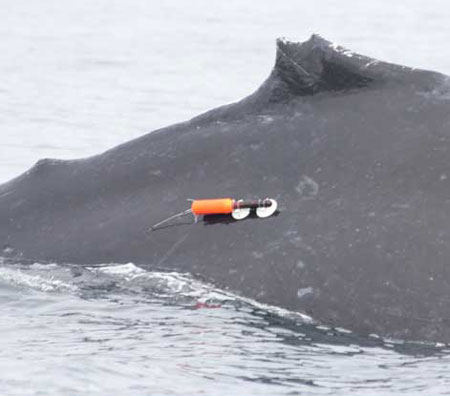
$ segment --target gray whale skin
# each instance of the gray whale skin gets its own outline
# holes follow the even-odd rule
[[[77,160],[41,160],[27,172],[0,186],[0,246],[10,258],[64,262],[77,264],[133,262],[140,266],[187,272],[225,288],[265,303],[310,315],[321,324],[346,328],[362,335],[370,333],[407,340],[450,342],[450,78],[438,73],[393,65],[356,54],[316,36],[303,43],[278,40],[275,66],[267,80],[253,94],[236,103],[214,109],[191,120],[149,133],[94,157]],[[148,233],[148,227],[170,215],[188,208],[187,198],[211,198],[216,197],[249,198],[273,197],[279,201],[279,215],[264,219],[253,218],[231,222],[227,216],[208,217],[195,224],[189,216]]]

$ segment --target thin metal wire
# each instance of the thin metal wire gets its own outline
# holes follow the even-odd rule
[[[188,209],[184,211],[169,217],[161,221],[152,226],[151,229],[152,230],[161,225],[171,220],[188,214],[192,213],[192,209]]]

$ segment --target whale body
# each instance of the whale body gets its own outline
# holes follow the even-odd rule
[[[395,65],[358,55],[316,36],[303,43],[278,40],[275,66],[266,81],[253,94],[236,103],[214,109],[191,120],[149,133],[96,156],[78,160],[43,159],[22,175],[0,186],[0,242],[4,256],[20,259],[65,262],[79,264],[132,262],[145,267],[187,272],[256,300],[307,314],[325,325],[343,327],[359,333],[413,340],[450,341],[450,79],[442,74]],[[206,217],[196,224],[188,216],[149,232],[150,226],[189,207],[186,198],[276,198],[280,212],[266,219],[250,218],[235,222],[228,216]]]

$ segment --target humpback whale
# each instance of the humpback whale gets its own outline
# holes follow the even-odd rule
[[[211,110],[188,121],[157,130],[95,156],[77,160],[42,159],[27,172],[0,186],[0,244],[4,256],[19,259],[66,262],[77,264],[133,262],[144,267],[188,272],[224,288],[257,300],[307,314],[325,325],[347,328],[355,332],[409,340],[450,341],[450,79],[443,74],[386,63],[354,53],[315,35],[303,43],[278,39],[275,64],[268,78],[254,93],[237,102]],[[263,219],[252,217],[238,222],[227,216],[206,216],[195,225],[191,218],[182,218],[150,232],[149,227],[170,215],[186,209],[186,199],[217,198],[225,197],[252,198],[272,197],[278,201],[278,215]]]

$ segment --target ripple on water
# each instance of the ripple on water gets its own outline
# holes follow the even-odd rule
[[[0,330],[0,369],[4,394],[91,394],[124,393],[132,395],[151,394],[187,395],[213,392],[218,395],[244,394],[279,395],[307,394],[314,395],[329,394],[344,395],[365,393],[418,394],[424,389],[433,389],[435,394],[442,393],[450,385],[446,369],[449,359],[444,346],[395,343],[388,344],[377,337],[359,337],[347,331],[314,325],[310,318],[241,298],[177,272],[151,272],[131,264],[103,265],[86,267],[36,263],[29,265],[4,262],[0,267],[0,295],[4,324]]]

